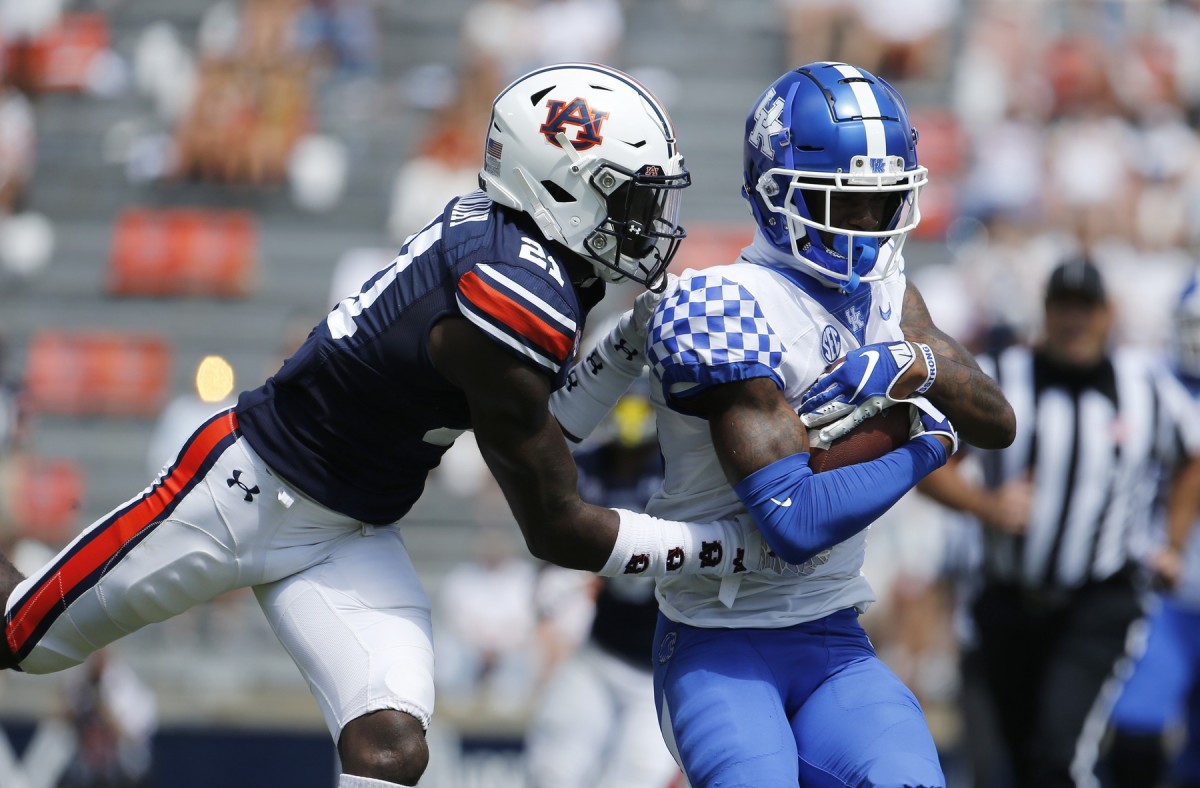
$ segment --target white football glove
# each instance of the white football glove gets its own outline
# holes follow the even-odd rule
[[[632,308],[621,315],[616,325],[590,349],[569,373],[567,384],[554,392],[550,399],[550,409],[568,436],[580,441],[588,436],[609,412],[635,379],[641,375],[645,366],[645,346],[649,323],[660,301],[678,288],[678,277],[668,273],[665,288],[657,293],[648,290],[638,295]]]
[[[912,400],[897,400],[885,395],[878,395],[866,399],[856,406],[843,402],[830,403],[812,412],[801,414],[801,420],[809,430],[810,448],[828,449],[832,443],[855,429],[867,419],[876,415],[886,408]]]
[[[678,289],[678,277],[672,273],[667,273],[664,288],[658,292],[647,290],[638,295],[634,302],[634,306],[620,317],[617,330],[632,346],[640,349],[644,348],[650,322],[659,303]]]

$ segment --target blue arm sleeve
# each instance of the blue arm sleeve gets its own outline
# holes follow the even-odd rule
[[[921,435],[876,460],[814,474],[808,465],[809,453],[802,452],[784,458],[754,472],[733,487],[754,518],[767,544],[775,554],[790,563],[800,563],[861,531],[886,511],[920,480],[947,461],[946,450],[934,436]]]

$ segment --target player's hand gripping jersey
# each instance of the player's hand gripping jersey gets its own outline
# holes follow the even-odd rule
[[[889,278],[860,285],[850,294],[824,286],[756,243],[745,250],[739,263],[684,273],[678,292],[664,300],[652,321],[648,342],[660,442],[666,461],[666,476],[661,492],[648,503],[647,512],[662,517],[703,520],[729,517],[746,511],[744,505],[728,482],[712,444],[708,422],[688,413],[688,395],[715,384],[761,377],[773,379],[793,407],[799,406],[804,391],[829,365],[853,347],[902,338],[900,319],[906,281],[902,266]],[[781,627],[816,619],[848,607],[866,608],[875,596],[860,570],[864,559],[866,529],[796,566],[776,559],[772,568],[742,576],[731,608],[728,591],[719,598],[721,578],[677,577],[660,580],[658,592],[663,612],[673,620],[698,626]]]
[[[497,206],[481,191],[452,200],[441,216],[406,241],[397,257],[367,282],[360,293],[342,300],[273,378],[240,398],[236,410],[242,432],[271,468],[325,506],[372,524],[392,523],[404,515],[421,495],[426,477],[457,436],[471,426],[465,397],[433,368],[428,351],[430,328],[442,318],[464,316],[509,351],[545,369],[561,387],[574,355],[586,312],[602,297],[604,285],[598,280],[576,293],[552,250],[541,241],[529,217]]]

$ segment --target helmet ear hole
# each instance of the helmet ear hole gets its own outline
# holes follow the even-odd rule
[[[548,180],[544,180],[540,183],[546,190],[549,195],[558,203],[567,203],[576,202],[576,198],[572,194],[555,182]]]

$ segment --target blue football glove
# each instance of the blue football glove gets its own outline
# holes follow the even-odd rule
[[[925,434],[944,436],[950,440],[951,446],[947,456],[953,455],[959,449],[959,440],[955,429],[948,418],[937,408],[925,398],[920,396],[916,396],[903,401],[913,405],[913,417],[910,429],[910,439]]]
[[[817,379],[804,394],[799,410],[806,427],[816,427],[825,425],[843,418],[864,402],[879,397],[894,400],[891,394],[895,384],[915,362],[918,353],[923,354],[930,372],[925,382],[917,390],[918,395],[929,389],[937,372],[932,352],[924,344],[901,341],[870,344],[849,351],[840,364]]]

